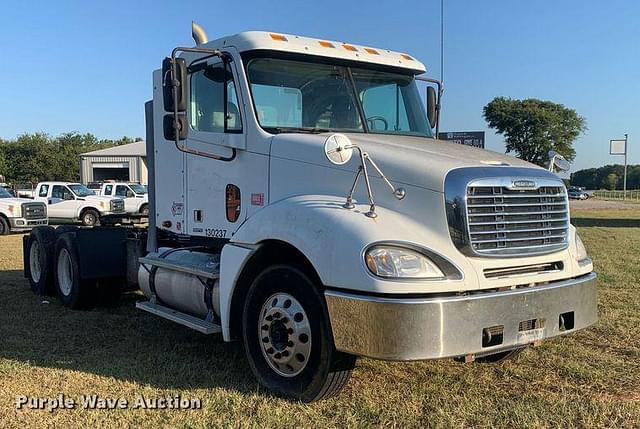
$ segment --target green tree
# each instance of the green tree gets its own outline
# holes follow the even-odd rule
[[[586,130],[586,123],[584,118],[578,115],[576,111],[556,103],[535,99],[520,100],[502,97],[496,97],[484,107],[483,114],[488,126],[504,136],[506,144],[506,153],[515,152],[518,157],[541,166],[545,166],[548,160],[548,152],[553,149],[570,161],[575,158],[575,152],[573,144],[577,137]]]
[[[44,133],[22,134],[16,140],[0,142],[0,153],[4,155],[6,169],[2,170],[2,160],[0,156],[0,174],[4,174],[8,180],[15,183],[24,182],[37,182],[47,180],[78,181],[80,177],[79,170],[80,154],[96,150],[133,142],[134,140],[126,136],[118,140],[98,140],[92,133],[81,134],[74,132],[69,132],[53,138]]]
[[[8,165],[5,154],[5,145],[4,141],[0,139],[0,176],[6,176],[8,167]]]
[[[619,177],[615,173],[611,173],[606,176],[606,177],[603,182],[604,187],[609,190],[615,190],[618,182]]]

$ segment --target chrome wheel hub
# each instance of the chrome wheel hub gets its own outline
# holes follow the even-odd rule
[[[311,329],[306,313],[300,303],[291,295],[284,293],[278,293],[269,297],[262,307],[258,321],[258,336],[264,358],[272,369],[278,374],[285,377],[294,377],[304,370],[307,364],[311,349]]]
[[[29,252],[29,266],[32,279],[35,283],[39,282],[42,274],[42,268],[40,262],[40,258],[41,248],[40,243],[36,240],[34,240],[31,245]]]
[[[68,296],[71,294],[73,278],[72,271],[71,258],[68,250],[63,248],[60,252],[58,259],[57,266],[57,274],[60,291],[64,296]]]

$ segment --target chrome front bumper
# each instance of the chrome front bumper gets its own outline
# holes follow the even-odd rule
[[[35,219],[17,218],[10,218],[9,221],[10,225],[10,229],[15,232],[31,230],[37,226],[48,225],[48,218]]]
[[[573,332],[595,323],[597,319],[597,302],[596,273],[591,273],[577,278],[555,282],[541,286],[497,292],[476,293],[471,295],[428,298],[384,298],[351,294],[330,290],[325,292],[335,344],[338,350],[353,354],[388,360],[419,360],[470,355],[484,355],[533,343],[548,338]],[[493,334],[491,341],[487,341],[486,329]],[[562,314],[564,326],[559,322]]]

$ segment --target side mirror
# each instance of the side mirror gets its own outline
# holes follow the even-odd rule
[[[73,200],[75,199],[72,194],[68,193],[64,193],[63,196],[63,200]]]
[[[174,124],[173,114],[166,114],[163,119],[163,131],[165,140],[174,141],[176,140],[176,130]],[[178,114],[178,136],[179,140],[185,140],[188,134],[188,126],[187,122],[186,115],[182,114]]]
[[[437,98],[435,89],[431,86],[427,86],[427,96],[426,100],[427,104],[427,117],[431,128],[434,128],[436,126],[437,118]]]
[[[187,68],[185,59],[181,58],[176,58],[176,72],[175,81],[172,82],[171,77],[171,59],[167,57],[163,61],[162,65],[163,87],[163,100],[165,112],[174,112],[174,106],[177,105],[177,110],[184,113],[187,109],[187,91],[188,87],[187,78]],[[177,100],[174,100],[173,93],[173,84],[177,85]]]
[[[128,190],[127,189],[126,196],[128,198],[133,198],[135,195],[132,191]]]
[[[562,172],[570,170],[570,164],[563,156],[558,153],[554,151],[550,151],[548,154],[549,158],[549,171],[554,172],[557,168],[557,170]]]

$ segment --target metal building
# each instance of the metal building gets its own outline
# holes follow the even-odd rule
[[[80,168],[81,182],[85,184],[92,182],[97,182],[111,179],[118,180],[136,182],[146,185],[148,182],[148,174],[146,156],[146,145],[144,141],[139,141],[133,143],[85,153],[80,155]]]

